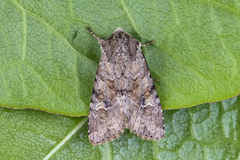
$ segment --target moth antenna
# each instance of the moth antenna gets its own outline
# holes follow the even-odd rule
[[[90,32],[93,36],[94,37],[98,40],[98,43],[102,43],[104,40],[96,36],[90,28],[91,27],[87,26],[86,27]]]
[[[144,47],[148,45],[149,45],[149,44],[154,42],[154,40],[152,40],[148,42],[145,44],[140,45],[143,47]]]

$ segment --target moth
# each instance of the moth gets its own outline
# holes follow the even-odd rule
[[[90,32],[98,41],[101,45],[102,54],[97,71],[90,104],[88,129],[89,141],[94,145],[98,145],[113,140],[121,135],[125,128],[129,128],[131,132],[135,133],[143,139],[154,140],[159,140],[163,137],[165,132],[164,121],[161,105],[154,83],[144,56],[142,52],[141,48],[149,44],[149,43],[143,45],[137,40],[132,37],[126,32],[119,28],[106,40],[100,38],[95,35],[89,27],[87,27]]]

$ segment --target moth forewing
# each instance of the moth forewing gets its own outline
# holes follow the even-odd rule
[[[102,54],[99,63],[91,99],[89,114],[89,140],[92,144],[96,145],[113,140],[121,135],[125,128],[128,128],[142,138],[150,140],[160,140],[164,135],[165,128],[164,125],[164,121],[160,101],[144,56],[141,49],[141,46],[145,46],[149,44],[143,45],[137,40],[132,37],[126,32],[119,28],[106,40],[101,39],[94,34],[89,27],[87,27],[91,33],[98,41],[101,45]]]

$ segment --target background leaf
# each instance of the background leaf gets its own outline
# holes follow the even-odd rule
[[[235,96],[240,93],[239,54],[239,13],[237,3],[210,1],[154,1],[150,3],[146,1],[113,1],[109,0],[101,1],[81,1],[77,0],[67,1],[48,0],[36,1],[14,0],[5,0],[0,2],[0,43],[0,105],[13,108],[33,108],[49,112],[73,116],[87,115],[96,71],[101,52],[99,45],[86,29],[88,25],[99,37],[106,38],[110,36],[116,28],[121,27],[135,38],[144,43],[154,38],[154,43],[143,49],[153,77],[160,80],[155,84],[164,109],[183,108],[203,103],[217,101]]]
[[[167,109],[187,107],[202,103],[222,100],[240,94],[239,75],[239,10],[238,2],[222,1],[154,1],[150,2],[141,0],[127,1],[109,1],[50,0],[33,1],[19,0],[1,0],[0,6],[0,105],[13,108],[33,108],[44,111],[72,116],[78,116],[87,115],[96,71],[101,52],[99,44],[84,27],[89,26],[101,38],[108,38],[119,26],[143,43],[153,39],[155,42],[143,50],[153,77],[160,80],[156,85],[163,108]],[[153,142],[141,139],[127,130],[115,141],[98,146],[92,146],[89,142],[87,136],[87,117],[74,118],[33,110],[16,110],[0,108],[0,159],[131,159],[236,159],[240,157],[239,126],[239,97],[230,99],[215,103],[201,105],[186,109],[164,110],[166,134],[162,140]]]
[[[130,133],[128,129],[118,138],[114,141],[97,146],[93,146],[88,140],[87,117],[77,118],[62,116],[34,110],[16,110],[0,108],[0,155],[1,159],[92,159],[134,159],[139,160],[144,159],[154,159],[169,160],[182,159],[186,160],[199,159],[235,159],[239,158],[240,148],[240,113],[240,101],[239,96],[225,101],[208,104],[204,104],[186,109],[168,110],[164,110],[165,128],[165,135],[163,139],[159,141],[154,141],[142,140],[135,134]]]

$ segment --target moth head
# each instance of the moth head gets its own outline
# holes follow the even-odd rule
[[[120,28],[117,28],[115,32],[118,31],[123,31],[123,29],[119,27]]]

